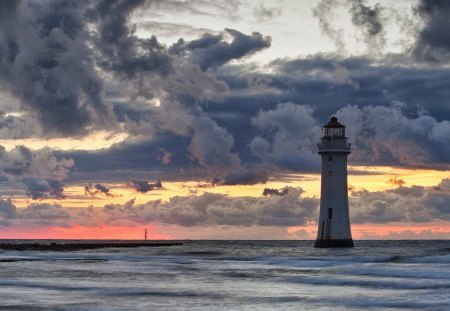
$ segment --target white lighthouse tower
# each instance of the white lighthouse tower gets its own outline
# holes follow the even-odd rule
[[[317,238],[315,243],[315,247],[354,247],[351,232],[349,214],[347,177],[347,155],[351,153],[350,144],[345,136],[345,126],[338,122],[336,117],[332,116],[330,120],[322,129],[322,136],[321,141],[318,145],[318,152],[321,156],[321,187],[320,210]]]

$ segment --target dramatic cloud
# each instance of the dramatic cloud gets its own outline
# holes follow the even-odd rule
[[[75,165],[73,159],[58,158],[54,156],[52,151],[48,148],[37,151],[32,151],[24,146],[20,146],[16,147],[10,151],[6,151],[4,147],[0,145],[0,174],[9,178],[20,178],[26,176],[36,176],[42,178],[61,180],[67,178],[71,168]]]
[[[414,55],[420,59],[435,62],[441,62],[448,63],[450,58],[450,36],[447,30],[450,26],[450,4],[448,1],[428,0],[421,0],[416,8],[417,14],[422,18],[424,25],[418,36],[414,50]]]
[[[304,197],[302,189],[286,187],[282,189],[265,189],[266,197],[232,197],[222,194],[205,193],[199,196],[173,197],[165,202],[160,200],[150,201],[144,204],[136,204],[133,199],[123,204],[109,204],[101,208],[67,208],[58,204],[34,203],[25,208],[16,208],[10,199],[0,199],[0,226],[59,226],[66,227],[80,225],[86,226],[113,225],[162,224],[178,225],[184,227],[232,226],[239,227],[268,226],[284,227],[301,226],[316,221],[319,202],[318,198]],[[434,187],[413,186],[372,192],[365,190],[351,192],[349,198],[352,223],[424,223],[450,220],[450,211],[448,204],[450,197],[450,179],[443,179],[440,184]]]
[[[389,184],[401,187],[402,186],[406,183],[403,179],[395,177],[389,179],[385,182],[388,184]]]
[[[186,42],[181,38],[177,43],[170,47],[169,52],[176,55],[184,55],[190,59],[194,63],[199,65],[202,70],[223,65],[233,59],[239,59],[246,56],[251,55],[263,49],[270,47],[271,43],[271,38],[267,36],[265,37],[259,33],[255,32],[250,36],[233,29],[226,29],[226,34],[232,37],[231,43],[223,40],[225,34],[213,35],[206,33],[200,39]]]
[[[38,3],[29,1],[18,1],[13,5],[2,5],[1,9],[0,32],[0,81],[13,95],[20,99],[22,109],[39,120],[41,125],[46,132],[56,132],[62,135],[71,135],[84,132],[86,126],[94,122],[104,123],[110,117],[101,97],[102,89],[102,82],[93,68],[92,54],[86,40],[88,36],[80,7],[82,2],[43,1]]]
[[[221,181],[221,184],[228,185],[251,185],[259,183],[264,183],[267,181],[269,172],[266,168],[262,167],[256,168],[249,168],[251,169],[242,168],[235,170],[231,171],[230,173],[225,176],[223,181]]]
[[[385,44],[384,32],[383,27],[383,22],[381,16],[382,11],[381,7],[378,3],[373,7],[366,6],[363,0],[350,0],[351,6],[350,13],[351,11],[352,19],[353,24],[362,28],[366,44],[373,50],[383,48]]]
[[[280,168],[295,170],[317,170],[318,166],[318,158],[316,154],[315,146],[320,130],[316,121],[312,115],[312,109],[307,106],[290,103],[283,103],[278,105],[274,110],[266,111],[260,111],[252,120],[253,125],[260,130],[262,135],[255,137],[249,146],[253,153],[259,157],[263,162],[269,165],[275,165]]]
[[[438,220],[450,221],[450,208],[448,204],[450,200],[450,179],[444,179],[438,186],[434,187],[410,186],[412,187],[400,187],[391,190],[372,192],[365,190],[351,192],[350,201],[351,221],[355,223],[377,223],[400,222],[412,222],[416,223],[427,222]]]
[[[166,74],[172,72],[171,58],[166,54],[164,46],[158,43],[157,38],[153,36],[149,39],[141,39],[133,34],[134,30],[129,27],[128,20],[133,10],[143,5],[146,0],[118,0],[114,1],[106,0],[102,0],[97,2],[95,6],[87,12],[89,19],[98,23],[98,36],[95,41],[97,47],[102,53],[102,58],[98,60],[98,64],[104,69],[113,71],[131,78],[139,73],[146,72],[157,72],[162,74]]]
[[[367,106],[361,109],[354,106],[345,107],[340,112],[342,122],[349,125],[347,135],[352,138],[354,145],[352,160],[357,163],[367,162],[368,159],[380,163],[422,167],[428,167],[430,163],[440,163],[444,167],[448,167],[448,160],[450,156],[450,147],[448,143],[448,138],[450,134],[450,122],[446,120],[439,122],[432,117],[424,115],[416,118],[408,118],[404,113],[402,108],[405,104],[395,103],[389,107],[375,106]]]
[[[55,157],[50,149],[44,149],[37,151],[32,151],[23,146],[19,146],[8,152],[3,146],[0,146],[0,173],[3,178],[11,182],[17,182],[21,183],[25,186],[26,194],[33,199],[54,198],[60,199],[64,198],[63,192],[64,188],[62,181],[67,178],[71,169],[75,165],[72,159],[59,158]]]
[[[89,184],[85,186],[85,193],[86,195],[95,196],[99,194],[108,197],[114,197],[115,195],[111,193],[109,188],[99,183],[98,183],[94,185],[91,183],[89,183]]]
[[[1,110],[0,129],[2,134],[14,137],[83,135],[90,131],[106,128],[115,131],[124,131],[140,139],[170,132],[189,139],[187,153],[195,165],[203,169],[208,176],[225,178],[230,171],[241,168],[241,161],[235,152],[233,136],[204,111],[204,102],[229,90],[228,85],[209,72],[201,71],[212,67],[217,68],[233,60],[244,58],[270,46],[271,39],[258,33],[247,35],[232,29],[226,29],[224,33],[216,34],[205,33],[202,38],[186,42],[182,39],[168,50],[153,36],[146,38],[138,37],[130,20],[137,9],[160,8],[161,4],[151,1],[138,0],[126,1],[121,0],[86,2],[45,1],[37,3],[24,0],[15,5],[3,5],[0,38],[0,80],[4,82],[6,91],[19,100],[18,112],[13,116],[4,115]],[[165,148],[157,158],[165,165],[170,164],[174,154]],[[162,5],[166,9],[187,6],[183,3],[171,1]],[[223,10],[239,4],[213,5]]]
[[[285,195],[289,192],[289,188],[285,187],[285,188],[280,189],[264,188],[263,192],[263,196],[268,196],[277,195],[281,196]]]
[[[330,0],[322,0],[313,10],[314,15],[318,20],[322,32],[333,40],[339,52],[345,51],[344,30],[336,27],[333,23],[333,11],[342,6],[346,7],[350,15],[353,25],[360,29],[362,33],[364,41],[371,52],[378,52],[385,46],[385,32],[383,28],[384,21],[382,17],[382,12],[383,10],[379,4],[377,4],[373,7],[367,6],[364,0],[348,0],[344,1]]]
[[[192,139],[189,148],[190,152],[200,165],[205,167],[213,174],[221,174],[221,172],[230,170],[231,171],[238,168],[240,164],[239,158],[231,152],[234,142],[232,136],[225,130],[217,125],[217,123],[211,119],[207,118],[201,118],[194,123],[193,127],[195,134]]]
[[[71,224],[71,216],[69,210],[65,208],[58,204],[38,203],[33,203],[22,209],[17,209],[19,221],[30,226],[36,227],[43,226],[50,226],[69,227]]]
[[[136,191],[141,193],[145,193],[149,191],[151,191],[155,189],[159,189],[163,188],[162,184],[160,180],[158,180],[154,183],[150,183],[146,181],[140,180],[132,180],[127,186],[132,189]]]
[[[225,195],[206,193],[197,197],[175,197],[171,199],[166,203],[160,203],[152,202],[136,209],[142,210],[141,215],[143,219],[152,220],[158,220],[165,223],[176,224],[183,226],[227,225],[238,226],[250,226],[254,225],[269,226],[288,226],[304,224],[314,216],[317,208],[318,199],[309,198],[299,198],[303,190],[292,188],[287,195],[281,197],[277,196],[266,198],[254,198],[250,197],[232,198]],[[123,208],[118,211],[122,212]],[[117,212],[116,208],[113,212]]]
[[[66,198],[63,194],[64,188],[64,184],[58,180],[50,179],[46,179],[34,177],[26,177],[22,179],[22,181],[26,188],[26,192],[28,196],[34,200],[50,198],[61,199]]]
[[[301,197],[303,190],[296,188],[290,188],[285,195],[258,198],[252,197],[243,197],[235,198],[220,194],[205,193],[199,196],[173,197],[167,202],[151,201],[141,205],[135,204],[134,199],[123,204],[109,204],[102,208],[65,208],[57,204],[32,204],[25,208],[18,209],[7,200],[0,201],[0,214],[5,222],[0,221],[0,225],[7,226],[13,224],[17,226],[27,225],[31,223],[35,226],[55,226],[88,225],[92,226],[99,225],[131,225],[153,223],[178,225],[183,227],[202,226],[215,226],[219,225],[244,227],[257,226],[278,226],[282,227],[303,225],[314,218],[317,211],[318,203],[318,198]]]

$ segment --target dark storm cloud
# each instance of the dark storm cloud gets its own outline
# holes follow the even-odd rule
[[[212,176],[225,177],[227,168],[236,169],[240,167],[240,159],[232,150],[234,143],[232,135],[204,113],[200,103],[206,99],[227,91],[228,86],[212,74],[202,72],[196,64],[204,69],[221,66],[234,59],[240,59],[270,46],[270,38],[257,33],[247,35],[228,28],[225,33],[217,36],[209,34],[203,38],[189,42],[179,48],[179,55],[169,55],[155,37],[143,39],[136,36],[134,27],[130,24],[130,16],[137,8],[150,7],[155,3],[138,0],[82,2],[53,0],[40,2],[24,1],[19,5],[5,8],[11,10],[6,15],[15,17],[2,20],[2,33],[0,37],[0,56],[2,64],[0,75],[10,92],[20,100],[21,109],[25,111],[25,121],[35,116],[44,128],[45,135],[82,135],[88,127],[93,130],[106,128],[118,130],[117,118],[124,130],[135,136],[152,136],[157,132],[171,132],[190,139],[188,153],[195,164],[203,168]],[[125,107],[115,103],[113,108],[103,102],[105,77],[120,86],[118,95],[129,99]],[[4,127],[11,136],[18,132],[10,127],[16,119],[5,119]],[[158,108],[149,108],[147,100],[158,100]],[[185,57],[180,48],[189,52],[189,57]],[[170,158],[158,156],[167,163]],[[27,135],[39,135],[39,130]],[[229,43],[226,36],[233,39]]]
[[[89,183],[89,184],[85,186],[85,194],[88,195],[93,196],[91,197],[101,194],[99,195],[103,195],[107,197],[114,197],[115,195],[111,193],[109,188],[102,184],[98,183],[94,185],[91,183]]]
[[[16,147],[10,151],[6,151],[3,146],[0,146],[0,168],[2,175],[3,175],[9,178],[19,178],[28,175],[37,175],[50,178],[63,179],[67,176],[68,172],[73,165],[74,164],[72,160],[59,159],[55,158],[49,148],[34,152],[24,146],[20,146]]]
[[[384,33],[382,16],[382,9],[379,3],[372,7],[367,6],[363,0],[350,0],[351,6],[350,12],[351,12],[353,24],[359,27],[361,27],[364,35],[365,41],[368,45],[374,48],[382,48],[385,43]]]
[[[441,220],[450,220],[450,209],[448,205],[450,198],[450,183],[449,179],[445,179],[436,187],[424,187],[420,186],[402,187],[390,190],[374,192],[370,192],[366,190],[356,191],[352,192],[350,198],[350,209],[352,222],[359,223],[376,223],[399,222],[412,222],[417,223]]]
[[[141,193],[145,193],[156,189],[161,189],[163,188],[162,184],[160,180],[158,180],[154,183],[151,183],[147,181],[141,180],[132,180],[127,186],[132,189],[136,191]]]
[[[38,119],[46,132],[56,132],[63,135],[71,135],[82,132],[85,126],[93,121],[104,122],[108,119],[108,112],[101,98],[102,82],[93,68],[92,53],[86,43],[87,35],[81,10],[82,2],[74,1],[67,2],[59,1],[48,1],[40,2],[23,1],[13,6],[1,6],[1,14],[6,17],[0,20],[0,82],[15,96],[19,98],[23,109]]]
[[[211,94],[226,90],[226,86],[211,75],[203,74],[196,65],[178,62],[174,65],[174,57],[169,55],[155,37],[143,39],[136,36],[129,20],[133,11],[144,6],[145,1],[110,1],[82,2],[53,0],[41,2],[24,1],[5,15],[12,16],[1,21],[3,33],[0,33],[0,77],[5,83],[7,90],[20,100],[21,109],[25,111],[28,118],[37,117],[46,135],[73,135],[82,134],[89,125],[94,129],[117,129],[111,107],[103,102],[104,71],[113,74],[107,82],[111,83],[120,81],[120,95],[130,98],[130,107],[135,97],[151,99],[161,92],[174,99],[189,96],[196,101],[207,93]],[[231,49],[237,55],[231,55],[231,59],[256,52],[254,47],[243,47],[244,51],[240,51],[240,45],[246,45],[246,38],[254,38],[240,33],[235,33],[236,39]],[[155,116],[150,122],[162,123],[166,121],[163,116]],[[135,133],[138,126],[128,121],[126,128]],[[186,119],[192,117],[186,109],[180,109]],[[150,124],[149,120],[143,120],[142,131]],[[224,64],[228,60],[222,59],[219,63]],[[11,117],[6,125],[12,125]],[[172,129],[168,124],[162,124],[167,128]],[[38,131],[28,135],[38,135]]]
[[[42,149],[37,151],[33,151],[24,146],[18,146],[7,152],[3,146],[0,146],[0,174],[10,179],[19,179],[30,176],[49,179],[62,180],[68,177],[70,170],[74,165],[74,160],[62,157],[56,157],[50,149]]]
[[[445,68],[410,66],[406,57],[390,56],[382,62],[364,58],[344,58],[333,55],[318,55],[292,60],[279,59],[268,65],[269,73],[256,72],[244,66],[222,66],[233,60],[242,59],[270,46],[270,38],[257,33],[247,35],[229,28],[223,33],[207,34],[191,41],[181,40],[170,48],[169,54],[155,37],[144,39],[137,37],[130,22],[131,16],[146,8],[186,6],[183,2],[123,1],[70,2],[55,0],[39,2],[23,1],[16,5],[3,7],[2,25],[0,40],[0,79],[4,79],[6,88],[21,99],[23,108],[29,114],[0,117],[0,132],[16,137],[37,136],[39,131],[22,129],[31,127],[31,115],[35,115],[46,126],[65,133],[76,127],[75,134],[87,127],[104,128],[98,120],[112,116],[114,125],[132,135],[127,141],[104,150],[58,152],[76,160],[73,180],[100,183],[99,174],[107,180],[122,180],[176,177],[184,179],[194,176],[205,178],[220,178],[224,184],[249,184],[266,181],[270,175],[285,172],[317,172],[319,167],[316,144],[320,135],[320,127],[333,111],[341,110],[340,115],[348,126],[348,134],[356,149],[349,158],[351,164],[396,165],[446,169],[448,165],[448,121],[450,114],[448,90],[449,70]],[[357,26],[375,41],[384,36],[381,7],[354,0],[345,2]],[[25,168],[11,164],[6,168],[10,175]],[[321,3],[325,16],[335,3]],[[63,181],[51,176],[31,175],[38,178]],[[104,91],[110,96],[104,105]],[[217,7],[229,4],[211,4]]]
[[[269,196],[276,195],[281,196],[285,195],[289,192],[289,188],[287,187],[281,189],[265,188],[264,188],[263,192],[263,196]]]
[[[189,139],[172,134],[166,133],[165,135],[157,135],[150,140],[138,140],[140,141],[127,140],[121,143],[115,144],[109,148],[93,151],[80,151],[72,150],[55,152],[58,157],[72,158],[77,164],[69,177],[68,182],[81,182],[104,183],[105,181],[118,182],[126,182],[132,179],[146,179],[150,175],[162,179],[173,179],[177,177],[183,180],[183,174],[180,175],[180,169],[188,172],[192,161],[189,157]],[[173,154],[171,158],[171,162],[166,165],[161,165],[160,152],[161,148]]]
[[[0,226],[4,227],[7,226],[11,226],[27,228],[33,227],[52,226],[67,227],[70,223],[71,216],[76,214],[71,212],[70,209],[67,209],[58,204],[38,203],[33,203],[24,208],[18,208],[12,203],[11,199],[4,199],[0,198]]]
[[[16,147],[10,151],[6,151],[4,147],[0,145],[0,174],[7,182],[18,183],[23,185],[28,196],[33,199],[55,198],[60,199],[64,198],[63,192],[64,188],[62,181],[68,177],[70,171],[74,165],[74,160],[61,157],[56,157],[49,148],[36,151],[32,151],[24,146],[20,146]]]
[[[69,210],[65,208],[58,204],[40,203],[32,203],[25,208],[18,210],[18,214],[19,222],[23,224],[27,227],[35,226],[49,226],[68,227],[70,223],[71,217]]]
[[[144,4],[145,0],[105,0],[98,1],[94,7],[88,11],[87,15],[89,19],[97,22],[99,37],[94,39],[97,47],[102,53],[102,57],[98,60],[98,64],[107,70],[111,70],[119,73],[131,78],[139,73],[153,71],[163,74],[169,73],[173,70],[170,57],[167,54],[164,47],[158,42],[156,37],[153,36],[149,39],[141,39],[134,35],[134,30],[129,26],[128,19],[133,11]]]
[[[234,226],[251,226],[255,225],[266,226],[288,226],[303,225],[314,217],[317,210],[318,200],[314,198],[303,198],[299,197],[303,191],[292,187],[286,196],[278,196],[258,198],[248,197],[232,198],[222,194],[206,193],[200,196],[173,197],[166,203],[159,201],[152,201],[142,205],[135,205],[133,201],[122,205],[106,205],[103,212],[110,223],[120,219],[124,221],[139,222],[152,222],[181,225],[186,227],[223,225]]]
[[[344,34],[343,30],[336,27],[333,23],[332,15],[333,11],[341,6],[345,6],[350,14],[353,25],[354,25],[362,31],[364,41],[371,52],[378,52],[385,44],[385,32],[383,26],[384,21],[382,16],[383,10],[379,3],[372,7],[368,6],[364,0],[348,0],[341,2],[334,0],[322,0],[313,10],[313,14],[318,20],[322,32],[333,40],[339,52],[345,51],[344,39]]]
[[[109,180],[117,180],[122,176],[122,182],[135,178],[144,179],[150,176],[166,180],[183,179],[193,176],[200,178],[220,178],[225,184],[243,184],[263,182],[271,175],[282,172],[319,172],[319,158],[316,153],[316,145],[320,136],[320,126],[326,123],[331,113],[336,111],[347,127],[347,135],[355,148],[349,158],[351,164],[408,166],[446,169],[449,163],[448,122],[450,118],[450,107],[447,82],[450,78],[450,72],[444,68],[412,68],[374,63],[368,58],[340,58],[322,55],[303,59],[289,60],[278,60],[271,63],[271,74],[251,73],[240,67],[221,69],[218,76],[230,86],[230,91],[219,98],[205,99],[199,108],[196,103],[189,100],[162,102],[159,113],[167,132],[153,135],[151,139],[123,142],[103,151],[64,152],[65,156],[76,160],[78,166],[72,178],[85,178],[83,182],[95,181],[99,172]],[[153,119],[155,113],[149,110],[127,109],[121,104],[122,117],[140,121]],[[171,153],[171,162],[162,167],[161,163],[163,154],[160,149]],[[335,66],[342,67],[346,74],[338,73]]]
[[[35,135],[37,136],[42,134],[42,132],[38,122],[34,118],[30,118],[26,116],[21,116],[9,115],[0,110],[0,138],[5,139],[17,139],[30,137]]]
[[[26,177],[21,180],[25,186],[26,192],[28,196],[34,200],[50,198],[61,199],[65,198],[64,193],[63,195],[64,189],[64,184],[60,181],[53,179],[46,179],[34,177]]]
[[[232,153],[231,150],[234,144],[234,141],[231,135],[225,130],[219,126],[218,126],[216,122],[209,118],[202,118],[197,120],[193,125],[193,127],[195,134],[193,137],[189,146],[190,153],[195,157],[200,165],[205,167],[212,173],[219,174],[224,171],[233,170],[239,167],[240,161],[237,155]]]
[[[256,197],[231,197],[221,194],[205,193],[199,196],[173,197],[165,203],[160,200],[150,201],[144,204],[135,204],[135,200],[131,200],[123,204],[108,204],[101,208],[67,208],[57,204],[35,203],[29,205],[25,208],[18,209],[8,200],[0,200],[0,226],[28,227],[33,226],[60,226],[64,227],[78,225],[96,226],[101,225],[131,225],[152,223],[177,225],[185,227],[202,226],[215,226],[220,225],[240,227],[261,226],[275,226],[282,227],[303,225],[315,219],[319,201],[318,198],[302,197],[303,190],[299,188],[290,188],[284,196]]]
[[[279,168],[289,169],[295,171],[317,171],[319,163],[319,157],[317,157],[315,143],[320,132],[320,128],[312,115],[312,109],[307,106],[290,103],[283,103],[277,105],[274,110],[264,111],[259,111],[257,115],[252,119],[252,124],[259,129],[261,133],[253,139],[249,146],[253,153],[261,159],[266,165],[274,165]]]
[[[401,58],[386,59],[384,63],[380,63],[367,58],[341,58],[331,55],[316,55],[311,57],[287,61],[283,60],[275,60],[272,65],[276,71],[271,77],[268,87],[283,91],[278,97],[271,100],[290,101],[295,95],[298,101],[302,101],[316,108],[315,113],[320,112],[320,117],[327,117],[332,112],[348,104],[363,107],[369,105],[390,105],[394,100],[406,103],[406,110],[408,115],[418,115],[421,111],[430,115],[440,121],[450,118],[450,106],[447,94],[447,85],[446,81],[450,76],[450,72],[447,68],[411,67]],[[349,79],[360,87],[355,88],[350,85],[333,86],[336,76],[336,71],[332,63],[338,63],[347,70]]]
[[[263,49],[270,47],[271,43],[271,38],[267,36],[265,38],[262,34],[255,32],[250,35],[246,35],[234,29],[226,29],[224,34],[215,35],[206,33],[199,39],[186,42],[182,39],[170,47],[169,53],[176,55],[186,55],[193,62],[199,65],[202,70],[214,67],[220,66],[234,59],[239,59],[253,54]],[[225,34],[232,37],[232,42],[223,41]]]
[[[272,63],[273,74],[229,74],[224,70],[221,77],[232,87],[231,94],[221,102],[208,105],[206,110],[221,126],[232,130],[236,148],[243,164],[255,163],[255,157],[275,167],[301,171],[318,171],[318,161],[315,144],[320,136],[320,125],[325,123],[332,112],[339,111],[338,115],[347,126],[347,135],[355,148],[348,161],[353,164],[370,163],[374,165],[387,165],[414,166],[444,169],[449,165],[448,133],[450,110],[447,81],[450,77],[450,72],[445,68],[412,68],[390,64],[375,64],[367,58],[353,58],[341,59],[330,56],[316,56],[308,58],[288,61],[278,60]],[[337,74],[333,62],[345,68],[347,75],[344,80],[351,82],[337,85]],[[253,87],[250,76],[258,75],[266,82],[263,90]]]
[[[448,63],[450,55],[450,35],[448,31],[450,24],[450,2],[438,0],[421,0],[417,6],[416,9],[417,14],[421,17],[425,25],[419,32],[415,47],[413,51],[416,57],[429,61],[438,62],[443,62]]]
[[[268,180],[269,170],[263,167],[259,167],[255,168],[242,168],[237,170],[233,170],[228,174],[224,178],[221,184],[226,185],[251,185],[259,183],[264,183]]]
[[[344,123],[349,125],[347,133],[354,143],[354,150],[352,156],[353,163],[361,164],[370,160],[380,163],[399,165],[410,167],[422,167],[448,169],[449,165],[450,153],[449,137],[450,133],[450,122],[446,120],[439,122],[431,116],[421,116],[414,118],[408,118],[402,110],[403,104],[399,103],[387,107],[377,106],[368,106],[361,108],[349,106],[343,108],[340,112],[341,119]]]
[[[215,36],[207,33],[202,39],[190,41],[182,46],[183,38],[177,48],[171,48],[173,55],[169,56],[163,46],[159,45],[155,37],[147,40],[137,38],[128,24],[129,13],[142,4],[142,1],[115,1],[100,1],[93,12],[91,18],[99,23],[98,29],[100,48],[108,66],[103,69],[115,71],[133,79],[141,72],[147,75],[139,76],[138,85],[129,85],[137,90],[138,95],[150,99],[154,98],[155,94],[161,94],[158,99],[159,108],[141,114],[139,110],[125,109],[116,109],[125,123],[125,129],[135,136],[147,132],[170,131],[178,135],[190,138],[188,152],[195,164],[203,168],[212,176],[223,176],[227,174],[226,170],[240,167],[240,159],[232,151],[234,140],[228,132],[205,114],[199,103],[204,99],[227,91],[227,86],[212,75],[201,72],[196,64],[202,68],[222,66],[231,60],[250,55],[270,45],[270,38],[255,33],[250,36],[228,29],[226,33],[234,38],[229,44],[223,35]],[[159,78],[147,74],[151,72],[161,74]],[[188,63],[185,58],[185,51],[189,51]],[[155,5],[151,2],[146,5]],[[141,60],[146,62],[143,66]],[[157,65],[162,67],[152,67]]]

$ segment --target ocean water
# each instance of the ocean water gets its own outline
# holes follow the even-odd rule
[[[363,310],[450,310],[450,241],[355,241],[355,248],[335,249],[314,249],[312,241],[183,241],[184,245],[152,248],[145,247],[129,249],[115,248],[69,252],[33,251],[0,251],[0,310]]]

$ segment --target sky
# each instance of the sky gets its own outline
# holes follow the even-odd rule
[[[169,0],[98,0],[94,1],[20,0],[0,2],[0,238],[113,239],[143,239],[145,227],[152,239],[314,239],[316,235],[320,192],[320,156],[316,153],[322,127],[334,112],[344,125],[353,149],[348,158],[350,214],[354,239],[450,239],[450,57],[450,1],[289,0],[253,1]]]

